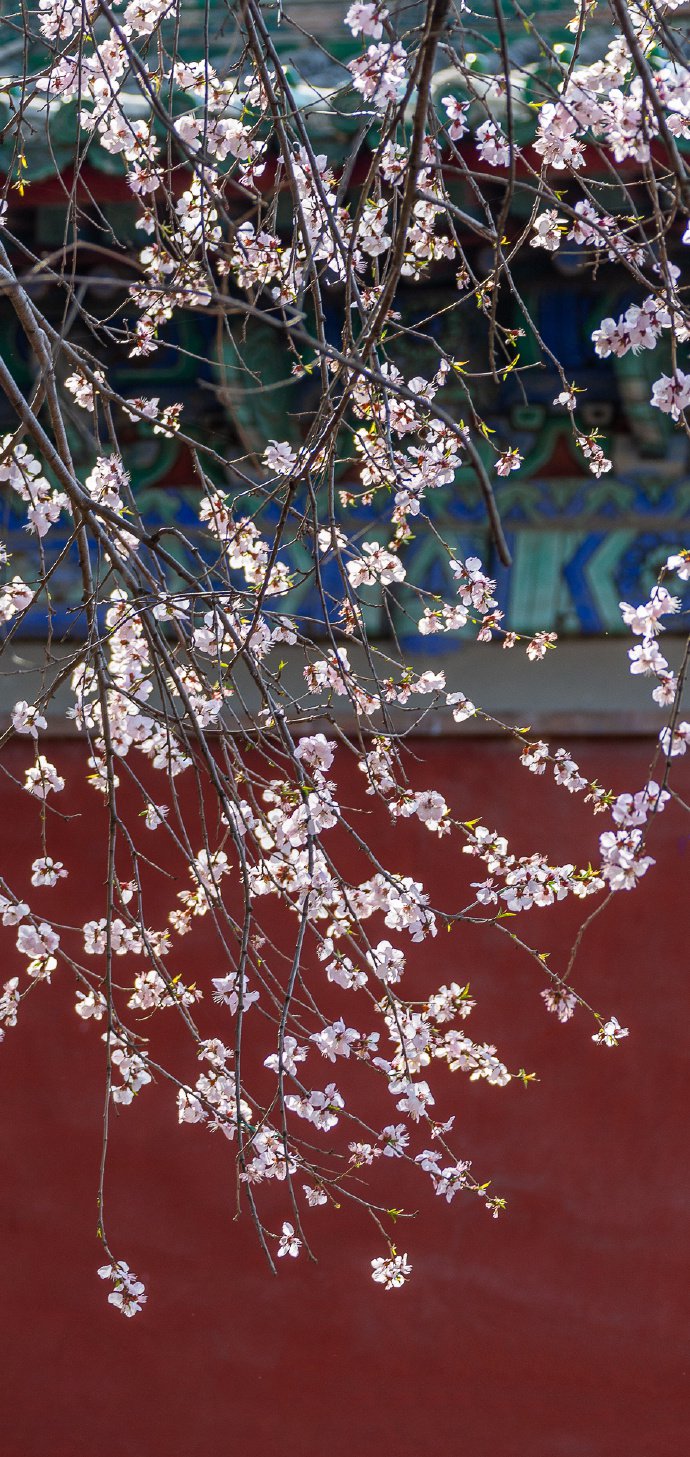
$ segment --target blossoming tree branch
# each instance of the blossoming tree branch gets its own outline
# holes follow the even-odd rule
[[[29,387],[0,359],[0,385],[14,424],[0,446],[0,479],[29,533],[31,572],[19,574],[4,546],[0,610],[6,663],[29,612],[45,621],[42,689],[33,703],[17,697],[2,742],[21,735],[32,756],[22,784],[37,846],[29,884],[3,865],[0,909],[15,967],[0,996],[0,1036],[21,1037],[22,1005],[53,978],[101,1045],[105,1103],[98,1201],[102,1275],[114,1307],[132,1317],[148,1298],[105,1214],[112,1116],[145,1119],[149,1084],[165,1085],[172,1120],[224,1135],[243,1206],[270,1262],[303,1254],[349,1200],[371,1221],[373,1280],[392,1290],[412,1271],[377,1183],[386,1158],[416,1166],[420,1197],[479,1198],[494,1217],[504,1208],[489,1171],[470,1165],[434,1074],[440,1068],[501,1088],[522,1073],[471,1033],[474,1002],[448,937],[440,983],[411,998],[416,949],[443,929],[480,923],[527,959],[546,1010],[608,1049],[628,1035],[611,1008],[590,1006],[577,989],[575,953],[559,967],[542,952],[548,933],[514,917],[572,898],[582,921],[653,872],[653,824],[674,792],[673,772],[690,739],[680,705],[688,648],[669,666],[661,634],[683,608],[690,556],[679,541],[644,602],[621,603],[631,673],[647,677],[659,718],[658,744],[646,783],[610,787],[587,779],[566,746],[531,740],[523,725],[500,725],[536,790],[551,776],[567,804],[580,795],[595,817],[591,864],[554,863],[548,846],[527,855],[473,805],[410,785],[408,739],[437,714],[461,722],[491,716],[435,671],[417,672],[391,632],[371,634],[374,607],[389,621],[403,591],[411,629],[425,637],[460,633],[522,655],[528,678],[557,646],[552,622],[528,638],[504,626],[488,565],[456,555],[433,514],[433,493],[471,471],[499,563],[510,565],[493,483],[521,468],[521,449],[489,428],[484,405],[545,360],[561,384],[554,402],[592,481],[611,469],[605,437],[581,421],[586,392],[565,370],[522,295],[521,268],[567,247],[593,282],[614,270],[635,300],[619,318],[600,317],[592,338],[597,357],[658,351],[648,403],[688,435],[690,319],[681,256],[690,241],[690,69],[671,3],[574,3],[566,44],[552,45],[515,0],[478,10],[461,0],[333,5],[332,37],[313,40],[313,64],[332,79],[313,86],[284,61],[286,35],[306,44],[309,5],[227,0],[213,52],[187,54],[179,0],[39,0],[3,20],[19,70],[2,82],[11,104],[0,248],[0,287],[32,362]],[[249,439],[238,422],[234,449],[219,448],[185,411],[147,392],[145,361],[184,353],[176,320],[212,317],[228,364],[228,409],[239,392],[268,399],[275,384],[251,345],[260,328],[289,388],[310,387],[279,438]],[[79,869],[80,829],[74,824],[72,861],[54,854],[56,815],[69,812],[74,787],[53,762],[46,730],[67,681],[107,873],[99,915],[65,927],[60,888]],[[132,429],[185,446],[198,490],[197,528],[153,525],[142,506],[128,455]],[[72,168],[61,175],[65,243],[47,256],[26,243],[21,219],[33,196],[29,140],[69,113],[76,125]],[[445,842],[457,868],[458,900],[437,905],[433,888],[396,865],[396,826],[412,817]],[[84,182],[94,148],[108,154],[129,192],[139,242],[121,236]],[[440,597],[412,577],[408,548],[421,527],[435,534],[453,587]],[[80,248],[95,235],[112,306],[96,312],[80,284]],[[52,613],[62,574],[76,560],[82,596],[56,654]],[[400,298],[437,271],[445,281],[444,308],[412,321]],[[151,924],[149,878],[159,856],[178,867],[166,920]],[[160,1060],[156,1028],[179,1018],[191,1055],[177,1067]],[[469,320],[483,363],[454,357],[452,323]],[[362,777],[359,809],[340,802],[338,768],[354,761]],[[215,932],[216,962],[199,969],[193,941],[200,917]],[[348,123],[348,151],[331,160],[318,139]],[[124,361],[144,361],[136,397],[118,388]],[[376,802],[392,833],[368,836],[363,808]],[[282,1193],[282,1219],[266,1217],[263,1197],[274,1180]],[[306,582],[319,616],[291,605]],[[343,870],[343,845],[362,863],[358,880]],[[64,551],[47,554],[55,530],[67,535]],[[512,40],[532,42],[537,65]]]

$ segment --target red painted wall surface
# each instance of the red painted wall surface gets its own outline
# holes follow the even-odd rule
[[[310,1225],[319,1262],[283,1261],[278,1280],[269,1275],[247,1217],[235,1221],[233,1180],[226,1143],[197,1127],[178,1128],[168,1089],[155,1085],[114,1119],[106,1204],[111,1243],[146,1281],[150,1303],[133,1322],[107,1307],[95,1230],[104,1050],[93,1025],[81,1025],[62,986],[38,987],[1,1047],[2,1457],[372,1457],[376,1454],[531,1457],[673,1457],[690,1449],[688,1380],[687,899],[690,821],[672,808],[657,823],[651,848],[658,861],[635,896],[623,894],[591,927],[578,960],[577,985],[602,1013],[615,1012],[632,1035],[617,1051],[595,1047],[583,1014],[563,1028],[543,1010],[538,970],[495,934],[455,932],[420,949],[420,978],[470,980],[478,1001],[472,1035],[496,1041],[508,1064],[537,1072],[538,1084],[497,1089],[449,1078],[445,1107],[457,1112],[457,1144],[510,1203],[507,1216],[493,1222],[477,1200],[439,1201],[418,1178],[398,1176],[399,1201],[419,1213],[399,1235],[414,1264],[414,1279],[401,1291],[386,1293],[369,1280],[369,1260],[380,1251],[374,1228],[349,1212],[314,1211]],[[481,813],[512,836],[517,853],[567,851],[566,816],[575,816],[580,855],[593,854],[601,823],[564,793],[533,783],[507,744],[458,739],[418,743],[418,785],[435,785],[467,819]],[[81,863],[60,891],[66,923],[102,912],[103,857],[93,790],[76,790]],[[396,863],[423,873],[437,904],[458,905],[471,867],[448,846],[407,822],[396,834]],[[651,750],[645,742],[582,741],[574,747],[585,771],[618,791],[644,784]],[[27,867],[36,853],[34,808],[3,774],[0,795],[7,874],[15,885],[28,885]],[[523,916],[519,925],[558,961],[573,923],[569,910]],[[82,750],[67,743],[50,748],[62,772],[78,786]],[[13,939],[4,932],[2,980],[15,970]],[[21,748],[4,752],[3,767],[17,774],[26,759]],[[211,943],[193,970],[202,982],[213,973]],[[56,824],[51,851],[76,830]],[[162,886],[159,925],[172,902]]]

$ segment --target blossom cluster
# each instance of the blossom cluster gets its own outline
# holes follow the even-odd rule
[[[372,1280],[388,1291],[403,1287],[413,1268],[381,1225],[376,1176],[403,1163],[445,1204],[472,1195],[496,1218],[505,1205],[456,1142],[447,1073],[463,1075],[486,1095],[530,1077],[468,1022],[476,1004],[449,931],[479,926],[510,935],[539,969],[543,1007],[563,1024],[581,1012],[597,1047],[616,1048],[630,1031],[586,1002],[569,975],[531,945],[535,917],[566,900],[597,908],[649,874],[653,824],[672,799],[671,771],[690,746],[690,722],[680,716],[686,658],[659,645],[686,608],[668,583],[690,581],[690,552],[665,553],[645,602],[619,604],[632,675],[652,678],[652,702],[663,715],[657,760],[642,785],[606,790],[536,728],[501,723],[447,678],[447,660],[408,661],[400,623],[425,640],[472,638],[498,662],[519,644],[527,672],[542,673],[559,640],[551,622],[528,634],[506,619],[497,563],[509,564],[499,515],[532,449],[507,409],[497,427],[489,391],[531,385],[521,340],[557,375],[553,405],[586,479],[611,474],[617,459],[521,296],[513,259],[616,273],[621,299],[592,329],[593,363],[660,351],[645,405],[688,430],[690,317],[677,252],[690,245],[686,180],[675,142],[690,140],[690,68],[664,48],[665,22],[629,6],[630,30],[554,62],[547,79],[477,62],[459,6],[428,6],[424,26],[403,30],[405,6],[354,0],[343,19],[354,48],[332,87],[313,84],[307,109],[254,0],[237,9],[239,63],[183,55],[172,0],[129,0],[113,18],[88,0],[39,0],[37,21],[50,62],[21,78],[15,115],[37,121],[76,105],[79,162],[98,147],[122,173],[140,236],[119,302],[106,317],[44,259],[29,273],[8,221],[32,181],[22,153],[1,212],[3,286],[33,363],[32,387],[16,406],[16,426],[0,443],[0,482],[26,530],[28,565],[0,544],[0,627],[8,654],[28,611],[46,610],[45,665],[35,689],[18,689],[6,726],[24,753],[19,796],[37,835],[28,883],[0,882],[0,917],[18,959],[0,993],[0,1042],[42,983],[69,984],[76,1023],[101,1054],[108,1104],[128,1119],[158,1081],[179,1124],[222,1135],[236,1163],[237,1186],[269,1258],[290,1262],[310,1248],[306,1225],[351,1201],[375,1214],[388,1248],[371,1262]],[[464,802],[467,785],[427,786],[410,772],[409,738],[426,720],[504,731],[536,797],[541,785],[606,817],[585,865],[516,843]],[[234,447],[208,440],[186,403],[146,388],[149,357],[192,359],[176,332],[186,314],[217,321],[218,359],[207,364],[232,421]],[[64,687],[108,857],[103,898],[68,925],[62,907],[83,853],[77,830],[68,853],[75,784],[49,745]],[[149,520],[131,436],[188,462],[198,489],[190,524]],[[440,840],[468,901],[444,907],[422,857],[410,865],[405,844]],[[480,555],[452,529],[453,500],[471,491],[486,509],[492,545]],[[146,1290],[124,1261],[101,1266],[110,1303],[129,1318],[144,1309]],[[352,157],[335,162],[315,145],[319,117],[352,114],[358,129]],[[81,592],[65,657],[55,655],[54,595],[76,570]],[[168,1067],[156,1038],[161,1022],[177,1020],[197,1060]],[[62,333],[42,311],[32,272],[46,268],[55,289],[67,287]],[[422,279],[441,280],[444,304],[404,313],[405,292]],[[419,535],[438,546],[439,571],[431,589],[417,580]],[[254,403],[271,408],[276,388],[294,392],[282,423],[255,426]],[[150,914],[149,876],[163,873],[170,900],[163,924]],[[93,244],[77,189],[69,207],[74,249]],[[588,175],[590,156],[621,181],[620,197]],[[284,1200],[276,1231],[262,1211],[266,1188]],[[342,782],[352,754],[362,803],[351,804]]]

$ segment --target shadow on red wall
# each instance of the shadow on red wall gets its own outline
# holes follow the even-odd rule
[[[197,1127],[178,1127],[169,1089],[156,1085],[113,1119],[106,1216],[113,1247],[146,1281],[150,1302],[133,1322],[120,1319],[97,1277],[96,1192],[101,1133],[103,1050],[95,1028],[76,1019],[63,986],[38,987],[0,1049],[2,1099],[3,1453],[10,1457],[346,1457],[503,1453],[507,1457],[665,1457],[688,1450],[687,1311],[690,1180],[687,1155],[687,923],[684,884],[690,823],[672,808],[659,819],[651,848],[658,862],[635,895],[622,894],[592,926],[579,956],[577,986],[603,1014],[616,1013],[631,1037],[616,1051],[594,1047],[583,1013],[563,1028],[544,1011],[536,967],[494,936],[443,932],[420,953],[435,980],[469,980],[478,1002],[472,1034],[496,1042],[507,1063],[536,1071],[538,1084],[501,1090],[453,1078],[445,1111],[456,1111],[457,1145],[508,1200],[508,1214],[494,1222],[478,1200],[435,1200],[424,1182],[402,1180],[407,1208],[418,1213],[397,1232],[415,1270],[405,1289],[388,1293],[370,1282],[370,1259],[382,1251],[373,1225],[349,1211],[314,1210],[309,1228],[320,1263],[285,1260],[276,1280],[268,1271],[247,1216],[236,1221],[233,1170],[226,1143]],[[601,826],[562,793],[540,792],[503,743],[453,740],[419,743],[418,784],[438,787],[467,818],[481,814],[513,836],[516,852],[567,853],[564,816],[574,814],[581,856],[593,855]],[[82,862],[59,893],[66,923],[102,913],[102,838],[92,790],[76,789]],[[582,767],[619,792],[646,782],[649,745],[609,741],[579,745]],[[0,794],[12,884],[25,890],[36,849],[34,806],[5,779]],[[457,854],[408,822],[399,842],[440,903],[457,905]],[[560,911],[521,919],[557,962],[573,923]],[[62,772],[78,786],[82,750],[65,743],[52,752]],[[4,767],[20,772],[21,750],[5,753]],[[160,922],[170,906],[170,889],[160,886]],[[16,970],[9,938],[3,980]],[[202,963],[191,970],[203,984],[213,967]]]

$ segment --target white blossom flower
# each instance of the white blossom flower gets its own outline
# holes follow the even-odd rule
[[[58,793],[64,789],[65,781],[57,772],[56,768],[43,755],[39,755],[34,766],[28,769],[25,774],[25,789],[35,797],[44,801],[51,792]]]
[[[301,738],[295,751],[296,757],[312,769],[325,773],[330,769],[334,759],[334,745],[321,733],[315,735]]]
[[[681,370],[677,369],[672,376],[663,376],[653,384],[651,404],[665,413],[669,413],[674,421],[679,420],[681,414],[690,403],[690,375],[685,375]]]
[[[282,1232],[279,1242],[277,1252],[278,1257],[288,1256],[297,1257],[302,1247],[302,1242],[299,1237],[295,1234],[294,1227],[289,1221],[284,1221],[282,1227]]]
[[[390,102],[398,101],[402,97],[407,83],[406,52],[401,43],[388,44],[382,42],[377,45],[370,45],[365,55],[348,62],[348,68],[352,75],[355,88],[379,110],[384,110]]]
[[[360,34],[370,35],[377,40],[381,37],[383,30],[383,21],[388,18],[389,11],[377,0],[355,0],[346,13],[343,21],[350,29],[355,37]]]
[[[403,1285],[411,1273],[412,1267],[409,1262],[406,1254],[399,1255],[392,1251],[390,1258],[379,1258],[372,1260],[372,1278],[375,1282],[383,1284],[386,1290],[398,1288]]]
[[[46,730],[47,722],[40,709],[23,701],[19,701],[15,704],[11,715],[13,727],[17,733],[29,735],[37,740],[39,730]]]
[[[550,209],[536,217],[533,223],[534,236],[530,241],[530,245],[535,248],[542,248],[553,253],[558,250],[567,225],[564,219],[559,216],[556,209]]]
[[[613,1016],[605,1022],[604,1022],[597,1033],[593,1035],[592,1040],[597,1043],[611,1047],[618,1045],[619,1041],[629,1035],[629,1029],[621,1027],[616,1017]]]
[[[98,991],[92,988],[86,993],[78,991],[75,1008],[76,1014],[86,1021],[92,1018],[96,1021],[101,1021],[107,1009],[106,998]]]
[[[142,1310],[147,1298],[144,1285],[133,1273],[126,1262],[119,1261],[111,1265],[105,1265],[99,1268],[98,1273],[101,1279],[110,1279],[115,1287],[108,1296],[108,1302],[120,1310],[124,1316],[131,1318]]]
[[[163,823],[169,812],[168,805],[157,805],[150,801],[147,805],[143,815],[145,825],[150,830],[155,830]]]
[[[297,455],[290,445],[286,442],[271,441],[264,451],[264,462],[269,470],[287,476],[293,470],[297,460]]]
[[[31,884],[35,886],[55,887],[60,879],[67,877],[68,873],[62,862],[49,856],[45,856],[36,859],[32,864]]]
[[[544,989],[540,994],[545,1002],[547,1009],[558,1017],[559,1022],[565,1023],[572,1017],[577,1004],[577,1000],[573,993],[564,988],[555,986]]]
[[[328,1200],[327,1195],[324,1189],[319,1187],[315,1188],[303,1184],[303,1188],[309,1207],[316,1207],[327,1204]]]

